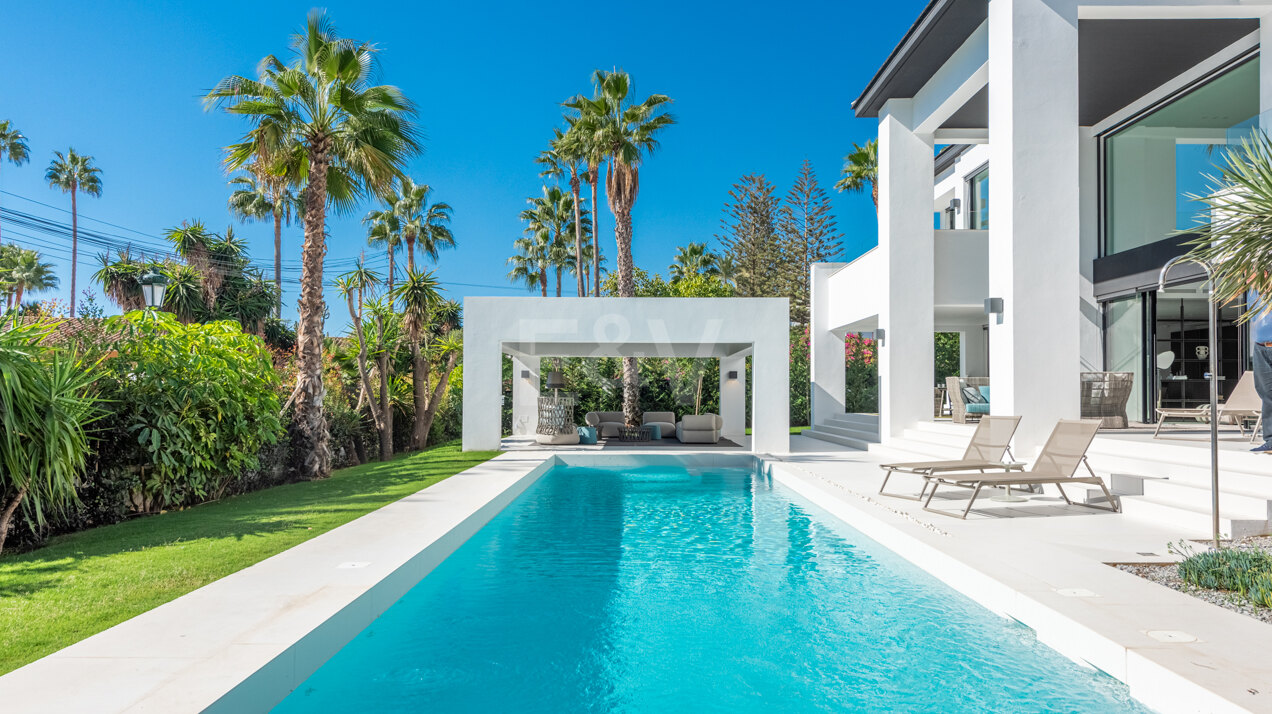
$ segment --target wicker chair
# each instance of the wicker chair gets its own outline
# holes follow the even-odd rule
[[[1101,428],[1110,429],[1128,429],[1129,423],[1126,408],[1134,383],[1134,372],[1083,372],[1080,376],[1081,394],[1081,418],[1086,419],[1101,419]]]
[[[965,424],[971,421],[979,421],[981,414],[968,414],[961,387],[966,386],[974,387],[989,386],[990,382],[989,378],[981,377],[946,377],[946,390],[951,406],[951,418],[954,423]]]

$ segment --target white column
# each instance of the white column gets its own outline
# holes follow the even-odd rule
[[[540,392],[540,359],[519,357],[512,358],[512,434],[519,436],[533,436],[537,431],[538,408],[538,399]],[[528,372],[528,376],[522,375]]]
[[[1079,332],[1080,336],[1080,361],[1083,371],[1104,371],[1103,324],[1102,310],[1094,295],[1093,272],[1093,262],[1098,257],[1099,215],[1099,179],[1098,140],[1090,128],[1084,127],[1079,130],[1080,252],[1079,256],[1081,315]],[[1137,390],[1132,396],[1132,402],[1140,398]]]
[[[990,0],[988,17],[991,97],[989,109],[990,171],[989,283],[991,296],[1004,299],[1003,321],[990,321],[991,410],[995,414],[1012,414],[1024,417],[1015,439],[1022,454],[1040,445],[1058,419],[1079,416],[1079,234],[1078,21],[1075,0]]]
[[[962,375],[968,377],[985,377],[989,376],[987,360],[987,353],[986,334],[983,325],[967,326],[960,333],[960,347],[962,362]]]
[[[830,324],[830,309],[831,293],[828,283],[829,276],[843,267],[845,263],[820,263],[812,265],[810,281],[810,325],[809,329],[811,425],[821,424],[833,416],[842,414],[846,411],[844,339],[831,330],[834,326]],[[796,380],[804,375],[795,375]]]
[[[884,342],[879,351],[879,373],[880,437],[885,443],[919,420],[931,420],[934,379],[934,235],[932,209],[934,159],[931,137],[920,137],[910,129],[912,100],[890,100],[880,113],[878,154],[879,160],[879,250],[886,266],[886,297],[879,313],[879,328],[884,330]]]
[[[765,321],[766,328],[762,337],[754,343],[752,370],[752,450],[757,453],[782,454],[789,452],[789,335],[783,319]]]
[[[502,354],[498,343],[494,338],[484,337],[477,330],[465,335],[463,373],[463,425],[462,450],[499,450],[501,443],[502,373]],[[466,309],[466,316],[473,317]]]
[[[745,437],[746,421],[746,356],[742,355],[719,359],[720,415],[723,419],[722,436],[740,444]],[[736,377],[729,378],[731,372],[736,373]]]

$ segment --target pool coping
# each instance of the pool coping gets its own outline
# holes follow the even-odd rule
[[[10,711],[35,712],[261,712],[273,707],[512,501],[555,462],[551,453],[505,453],[65,648],[0,677],[0,699]]]
[[[1041,542],[994,544],[930,528],[898,511],[874,502],[873,493],[861,493],[787,458],[760,456],[770,477],[989,610],[1017,621],[1034,630],[1039,641],[1076,662],[1097,668],[1126,684],[1133,698],[1158,712],[1272,712],[1272,667],[1254,654],[1272,652],[1272,626],[1126,573],[1101,562]],[[1198,636],[1198,641],[1168,643],[1152,638],[1148,633],[1179,631]],[[1081,588],[1095,596],[1073,596],[1063,591]]]

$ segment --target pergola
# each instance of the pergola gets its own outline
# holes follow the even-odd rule
[[[463,442],[464,450],[496,450],[501,445],[502,354],[514,359],[512,381],[514,425],[530,422],[529,433],[533,433],[539,390],[539,360],[545,357],[675,357],[718,358],[720,362],[720,406],[724,437],[743,443],[746,426],[746,357],[752,357],[752,450],[758,453],[787,453],[789,449],[789,306],[786,298],[604,298],[472,297],[464,299]]]

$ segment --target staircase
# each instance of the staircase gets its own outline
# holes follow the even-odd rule
[[[1193,537],[1211,533],[1209,445],[1182,445],[1156,440],[1134,440],[1098,435],[1088,452],[1089,464],[1105,481],[1127,517],[1167,525]],[[1224,450],[1220,454],[1220,532],[1236,538],[1272,533],[1272,456]],[[947,422],[921,422],[885,444],[870,444],[868,450],[892,461],[911,461],[961,458],[975,425],[958,425]],[[1103,503],[1106,497],[1098,487],[1067,488],[1071,498],[1088,503]],[[1036,453],[1015,455],[1028,462]]]
[[[802,432],[804,436],[864,451],[879,441],[879,429],[878,414],[843,414],[837,415]]]

